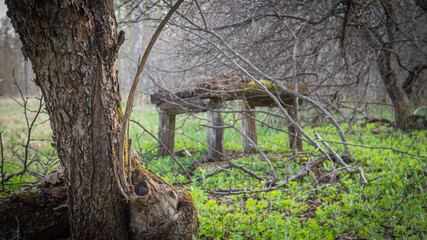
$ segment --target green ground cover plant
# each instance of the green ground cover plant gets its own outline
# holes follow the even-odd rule
[[[240,188],[246,190],[261,190],[264,183],[237,169],[232,169],[207,177],[212,168],[195,167],[197,161],[206,158],[206,141],[205,114],[198,114],[194,116],[178,116],[175,150],[188,150],[193,155],[177,154],[177,158],[187,169],[192,171],[192,182],[188,183],[179,166],[169,157],[156,158],[156,140],[134,123],[130,125],[130,134],[133,140],[132,145],[139,153],[144,165],[169,182],[175,184],[181,183],[191,191],[195,200],[200,220],[200,239],[344,239],[349,236],[355,239],[427,239],[427,192],[426,163],[427,147],[426,143],[427,131],[415,131],[409,132],[397,131],[387,126],[376,124],[368,124],[362,128],[359,124],[353,124],[347,134],[348,142],[371,147],[350,146],[350,150],[355,159],[351,165],[363,168],[369,185],[360,185],[358,177],[347,174],[342,170],[337,171],[336,181],[329,182],[328,179],[317,182],[319,174],[325,175],[333,171],[332,163],[326,160],[301,180],[290,182],[285,186],[276,190],[259,192],[250,194],[222,195],[212,194],[214,189]],[[18,171],[22,166],[19,156],[23,154],[22,146],[26,138],[26,126],[21,107],[13,101],[3,99],[0,103],[0,131],[2,135],[4,151],[4,172],[12,173]],[[260,147],[269,157],[278,177],[284,179],[299,171],[314,155],[302,155],[296,158],[285,157],[278,158],[277,153],[292,152],[287,146],[288,137],[286,133],[273,130],[266,125],[285,128],[281,122],[266,120],[266,124],[258,126],[258,142]],[[30,166],[31,171],[40,171],[47,163],[53,168],[59,161],[43,162],[47,155],[57,160],[52,143],[50,129],[46,114],[42,114],[32,135],[30,156],[41,160]],[[153,106],[135,106],[132,118],[156,136],[158,127],[158,115]],[[234,158],[232,162],[250,169],[262,176],[268,174],[268,164],[257,154]],[[38,179],[34,173],[13,177],[6,186],[6,190],[14,190],[29,186]],[[313,127],[307,124],[304,129],[313,139],[315,130],[325,139],[332,141],[340,141],[334,129],[327,125]],[[225,148],[230,152],[242,152],[241,137],[236,131],[230,129],[225,131]],[[331,146],[341,154],[343,148],[340,144],[330,142]],[[235,117],[231,114],[223,114],[225,121],[231,123]],[[316,151],[306,143],[304,150],[308,153]],[[29,105],[30,110],[36,108],[37,102],[31,101]],[[34,117],[34,113],[29,113],[29,118]],[[256,118],[264,119],[260,113]],[[343,124],[342,128],[347,129],[348,125]],[[398,152],[391,149],[398,149],[403,152]],[[250,186],[260,186],[254,189]]]

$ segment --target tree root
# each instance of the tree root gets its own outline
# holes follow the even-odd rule
[[[187,228],[186,223],[190,222],[199,221],[197,219],[193,219],[195,209],[192,204],[184,203],[178,207],[178,211],[171,216],[171,217],[164,222],[159,224],[145,232],[143,232],[134,237],[138,240],[153,239],[190,239],[192,238],[191,234],[176,234],[171,236],[170,232],[177,232],[172,228],[176,228],[178,229],[183,228]],[[188,230],[184,232],[193,232]]]

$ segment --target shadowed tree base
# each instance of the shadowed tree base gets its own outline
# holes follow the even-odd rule
[[[131,177],[135,194],[137,198],[129,203],[130,217],[130,237],[134,239],[192,239],[192,234],[197,234],[199,223],[196,210],[190,192],[184,189],[173,187],[140,164],[136,156],[132,154],[131,171]],[[59,168],[47,176],[46,181],[39,185],[38,189],[27,190],[19,192],[0,198],[0,239],[61,239],[70,237],[70,231],[67,198],[64,186],[63,169]],[[159,212],[159,208],[165,210]]]
[[[66,198],[59,198],[50,196],[50,195],[42,190],[33,190],[14,193],[7,197],[0,197],[0,239],[58,239],[70,237],[69,226],[69,221]]]

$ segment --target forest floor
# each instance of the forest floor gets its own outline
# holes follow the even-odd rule
[[[376,124],[368,124],[363,127],[357,123],[350,127],[346,124],[341,124],[342,128],[347,131],[348,142],[371,147],[350,146],[351,155],[355,157],[355,162],[348,164],[356,168],[362,168],[368,181],[368,185],[360,185],[358,175],[352,176],[341,169],[334,169],[333,163],[326,161],[319,165],[308,175],[298,181],[292,181],[283,187],[272,191],[262,191],[257,193],[232,195],[227,194],[227,189],[240,188],[244,190],[263,190],[263,183],[238,169],[228,169],[212,176],[206,177],[208,173],[220,168],[220,164],[205,163],[207,150],[206,141],[206,114],[177,117],[175,144],[178,159],[192,174],[192,182],[183,185],[192,192],[197,208],[200,220],[200,238],[205,239],[427,239],[427,170],[425,166],[427,162],[427,131],[415,131],[409,132],[397,131],[387,126]],[[314,148],[305,143],[304,153],[293,158],[288,145],[288,137],[286,133],[274,130],[266,125],[286,129],[282,122],[258,114],[257,119],[262,119],[267,123],[258,127],[258,142],[260,147],[267,154],[279,179],[286,179],[300,170],[307,162],[319,155]],[[12,173],[21,170],[24,159],[28,134],[26,120],[23,109],[16,102],[9,100],[0,100],[0,130],[2,138],[4,157],[3,172]],[[179,166],[168,157],[156,158],[157,141],[135,124],[131,124],[131,134],[133,148],[140,154],[143,164],[170,183],[177,185],[187,182]],[[34,126],[27,149],[32,171],[44,174],[59,163],[52,144],[51,131],[46,113],[39,116]],[[269,176],[268,165],[258,154],[248,155],[242,154],[241,137],[239,133],[230,129],[225,131],[225,145],[230,161],[243,166],[262,176]],[[156,136],[158,127],[158,116],[153,106],[140,106],[136,105],[132,117]],[[308,125],[303,128],[313,139],[315,130],[325,139],[333,141],[340,140],[334,128],[326,124],[314,127]],[[11,190],[24,188],[38,179],[33,175],[27,174],[22,177],[14,177],[4,188]],[[329,178],[317,182],[318,176],[334,172],[337,176],[332,183]],[[233,114],[223,114],[224,122],[233,122]],[[342,153],[342,144],[330,144],[338,153]],[[37,110],[37,101],[29,101],[30,110]],[[36,112],[26,112],[30,123]],[[221,188],[225,195],[212,194]]]

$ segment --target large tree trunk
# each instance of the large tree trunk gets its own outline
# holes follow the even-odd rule
[[[422,125],[418,123],[414,118],[413,120],[410,110],[410,102],[408,97],[404,90],[403,86],[399,82],[397,77],[392,68],[391,63],[391,53],[387,51],[381,51],[377,60],[382,78],[384,84],[388,94],[394,106],[395,114],[396,127],[403,130],[414,129],[422,129]]]
[[[113,1],[95,0],[91,1],[73,0],[20,0],[6,0],[9,11],[8,15],[21,38],[24,56],[31,60],[36,76],[35,82],[41,89],[50,118],[53,136],[61,162],[65,168],[65,177],[71,234],[73,239],[127,239],[133,236],[143,237],[150,232],[153,236],[160,223],[168,222],[169,226],[161,235],[171,238],[174,231],[187,238],[197,231],[198,224],[196,211],[190,194],[186,190],[175,189],[141,166],[137,161],[133,161],[133,168],[138,174],[132,177],[132,182],[140,183],[149,190],[162,189],[157,192],[157,198],[149,202],[140,203],[140,209],[156,205],[149,211],[136,212],[134,205],[129,206],[122,195],[115,178],[114,167],[118,165],[118,156],[119,136],[122,119],[116,64],[117,55],[122,36],[117,33],[117,25],[114,14]],[[143,227],[129,229],[136,218],[146,221]],[[172,198],[177,202],[172,206],[161,203]],[[175,226],[187,224],[188,228],[181,228],[181,233]],[[172,222],[167,220],[174,214],[178,216]],[[143,214],[152,214],[160,217],[152,218]],[[169,216],[163,216],[165,212],[171,212]],[[185,235],[182,229],[188,230]]]
[[[378,33],[376,34],[381,46],[377,62],[382,79],[388,94],[394,106],[395,114],[396,127],[403,130],[418,129],[423,129],[424,125],[412,118],[412,117],[408,95],[406,94],[402,84],[399,83],[398,78],[393,69],[392,60],[392,54],[394,46],[395,37],[393,31],[394,27],[392,18],[394,18],[392,2],[383,1],[385,11],[387,11],[385,22],[385,32],[383,37]]]

